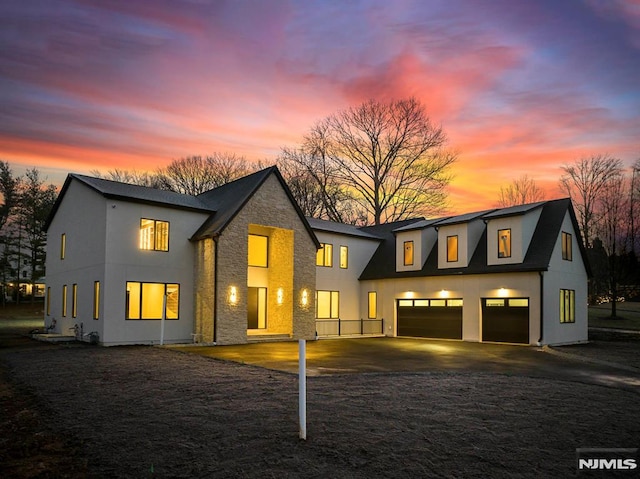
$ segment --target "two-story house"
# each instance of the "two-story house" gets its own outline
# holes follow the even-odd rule
[[[315,268],[313,261],[319,244],[277,169],[269,168],[198,196],[185,195],[79,175],[68,175],[48,222],[47,279],[45,323],[50,330],[61,333],[80,328],[83,335],[96,332],[101,344],[175,343],[196,341],[219,344],[241,344],[252,338],[315,338],[314,297],[315,288]]]
[[[401,336],[530,344],[556,344],[587,341],[587,277],[589,272],[573,209],[568,198],[437,219],[413,219],[364,228],[304,217],[279,172],[274,166],[194,197],[79,175],[68,175],[48,223],[47,284],[45,323],[54,332],[65,333],[75,327],[85,334],[95,331],[101,344],[200,342],[210,344],[238,344],[250,341],[379,334]]]

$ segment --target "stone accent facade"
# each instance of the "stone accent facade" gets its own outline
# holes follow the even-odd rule
[[[217,240],[218,256],[216,286],[219,296],[216,306],[216,343],[221,345],[247,343],[247,254],[249,225],[260,225],[273,229],[270,237],[271,247],[269,269],[269,284],[283,284],[284,298],[290,298],[279,313],[276,301],[276,287],[269,288],[267,312],[269,328],[268,333],[290,334],[295,339],[315,339],[314,297],[315,287],[315,259],[316,247],[304,224],[275,175],[270,175],[241,210],[222,232]],[[307,289],[309,301],[306,307],[302,307],[299,299],[303,289]],[[237,297],[236,305],[229,302],[229,294],[232,287],[236,287]],[[206,272],[208,267],[198,266],[196,270]],[[286,313],[285,308],[292,308],[292,314]],[[199,254],[198,261],[206,259]]]
[[[194,269],[194,333],[197,335],[195,339],[199,342],[210,343],[214,341],[214,316],[215,294],[215,242],[210,238],[198,241],[195,247],[196,251],[196,257]]]

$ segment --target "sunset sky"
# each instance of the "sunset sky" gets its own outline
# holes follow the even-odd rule
[[[34,165],[55,184],[61,184],[68,172],[119,169],[153,170],[183,156],[231,151],[252,160],[274,160],[283,146],[295,146],[314,123],[330,114],[369,99],[419,98],[434,123],[442,125],[459,156],[450,190],[451,211],[460,213],[495,206],[499,189],[526,173],[545,189],[549,198],[560,197],[557,185],[561,165],[591,154],[608,153],[631,165],[640,155],[640,0],[442,0],[298,1],[150,0],[3,0],[0,4],[0,159],[10,163],[18,175]]]

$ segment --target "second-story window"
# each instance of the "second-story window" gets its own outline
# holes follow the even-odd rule
[[[248,266],[261,267],[268,267],[268,237],[266,236],[249,234],[248,239]]]
[[[348,247],[346,246],[340,246],[340,268],[345,269],[349,268],[348,267]]]
[[[333,248],[332,244],[325,243],[321,243],[321,247],[317,250],[316,263],[317,266],[332,267]]]
[[[404,265],[406,266],[413,265],[414,263],[414,242],[412,241],[405,241],[403,245],[404,257]]]
[[[498,258],[507,258],[511,257],[511,229],[499,229],[498,232]]]
[[[452,236],[447,236],[447,262],[458,262],[458,235]]]
[[[140,222],[140,249],[144,250],[163,251],[169,251],[169,222],[142,218]]]
[[[562,259],[565,260],[572,261],[572,236],[570,233],[562,232]]]

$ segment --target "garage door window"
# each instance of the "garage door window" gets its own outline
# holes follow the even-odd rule
[[[463,299],[417,299],[413,300],[409,299],[402,299],[397,302],[399,307],[463,307]]]

